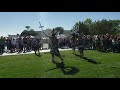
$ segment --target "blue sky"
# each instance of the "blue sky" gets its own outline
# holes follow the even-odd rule
[[[44,27],[43,29],[52,28],[59,26],[61,26],[66,30],[70,30],[73,26],[76,23],[74,22],[83,21],[88,18],[92,19],[94,21],[96,20],[109,19],[107,20],[112,19],[119,19],[120,21],[120,12],[0,12],[0,36],[7,36],[9,34],[18,34],[16,33],[20,34],[24,29],[25,31],[25,26],[32,26],[30,27],[36,31],[42,30],[39,27],[39,20]]]

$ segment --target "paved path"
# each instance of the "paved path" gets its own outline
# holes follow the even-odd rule
[[[1,55],[0,56],[4,56],[15,55],[27,54],[31,54],[35,52],[33,51],[25,53],[23,53],[23,52],[19,54],[17,53],[4,53]],[[50,52],[50,49],[46,49],[48,50],[40,50],[41,53]],[[59,49],[59,51],[62,51],[71,50],[73,49]]]

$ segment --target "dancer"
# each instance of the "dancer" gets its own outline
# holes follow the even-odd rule
[[[50,49],[52,56],[52,62],[55,63],[54,57],[55,55],[61,59],[61,61],[59,62],[63,63],[64,63],[64,62],[63,58],[62,58],[60,53],[58,49],[58,40],[56,36],[56,35],[58,31],[57,29],[56,33],[54,29],[52,30],[52,34],[53,35],[49,36],[44,32],[43,32],[46,36],[50,38],[50,42],[51,46],[50,44],[51,48],[50,46],[51,51]]]
[[[85,41],[83,36],[80,35],[78,39],[79,40],[78,43],[78,49],[80,53],[80,56],[83,57],[84,57],[84,45]]]

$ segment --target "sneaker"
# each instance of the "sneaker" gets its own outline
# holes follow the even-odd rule
[[[53,61],[55,60],[51,60],[49,61]]]
[[[52,61],[53,63],[57,63],[53,60],[49,60]]]
[[[60,63],[64,64],[64,61],[60,61]]]

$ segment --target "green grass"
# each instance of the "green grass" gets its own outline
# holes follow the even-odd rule
[[[103,53],[95,51],[88,50],[86,51],[85,52],[85,56],[93,61],[99,62],[97,63],[99,64],[95,64],[91,62],[88,62],[88,60],[86,60],[72,54],[72,51],[61,51],[61,53],[63,56],[65,60],[65,68],[63,72],[60,68],[56,68],[56,65],[49,61],[51,58],[51,54],[47,53],[48,54],[42,54],[42,56],[40,57],[36,56],[33,54],[26,55],[8,56],[0,57],[0,78],[120,78],[120,54],[118,53]],[[56,61],[60,61],[60,59],[56,57],[55,58]],[[80,54],[77,52],[76,50],[76,54]]]

